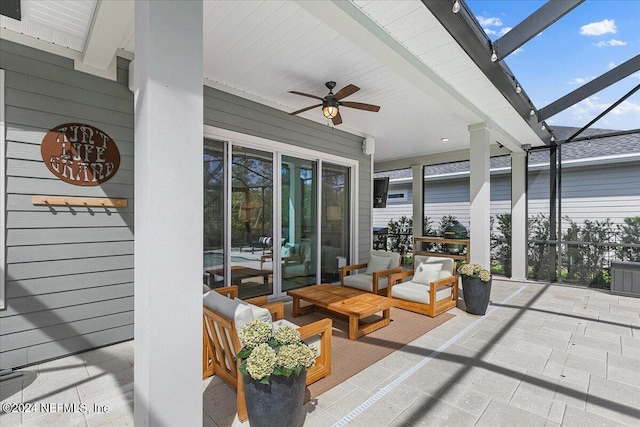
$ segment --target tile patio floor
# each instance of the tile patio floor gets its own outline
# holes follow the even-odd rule
[[[307,404],[305,426],[345,425],[374,427],[379,426],[588,426],[640,426],[640,299],[611,295],[607,292],[563,286],[493,280],[491,312],[484,316],[473,316],[459,309],[452,310],[456,317]],[[3,403],[36,402],[85,403],[90,414],[0,413],[1,426],[133,426],[133,342],[127,342],[23,369],[24,377],[1,383]],[[249,426],[235,419],[235,393],[215,377],[203,382],[204,426]],[[108,413],[95,413],[93,404],[110,409]]]

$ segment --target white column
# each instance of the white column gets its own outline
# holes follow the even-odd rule
[[[526,187],[527,171],[526,152],[511,153],[512,172],[511,183],[512,193],[511,197],[512,201],[512,239],[511,243],[512,253],[512,278],[516,280],[525,280],[527,269],[527,194]]]
[[[468,129],[470,133],[470,230],[471,262],[480,264],[487,269],[490,263],[490,155],[491,130],[488,124],[484,123],[469,125]]]
[[[424,202],[423,179],[423,169],[422,165],[412,165],[412,187],[413,209],[413,236],[423,236],[423,208]]]
[[[203,146],[202,1],[139,1],[135,2],[135,230],[135,346],[134,417],[136,426],[193,426],[202,424],[202,250]]]

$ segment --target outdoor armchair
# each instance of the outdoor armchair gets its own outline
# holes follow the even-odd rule
[[[306,385],[315,382],[331,373],[331,344],[332,320],[327,318],[300,327],[284,319],[284,305],[281,301],[269,303],[266,295],[242,301],[237,298],[238,292],[237,286],[231,286],[213,290],[203,295],[203,379],[215,374],[237,391],[237,410],[239,419],[243,421],[247,419],[246,405],[242,378],[238,368],[239,361],[234,356],[242,349],[237,332],[245,323],[256,319],[272,322],[275,328],[287,324],[296,328],[304,342],[319,349],[319,355],[314,366],[307,371]]]
[[[458,278],[455,272],[455,261],[451,258],[416,255],[414,259],[414,270],[406,271],[389,275],[388,279],[387,296],[395,300],[397,307],[434,317],[456,306],[458,298]]]
[[[291,249],[287,250],[287,255],[284,255],[285,251],[282,251],[283,255],[281,255],[283,278],[309,276],[310,264],[309,254],[305,245],[300,245],[297,253],[292,253]],[[273,262],[273,254],[268,254],[260,256],[260,269],[264,269],[264,262]]]
[[[402,272],[402,268],[400,265],[400,254],[395,252],[372,250],[368,262],[364,263],[346,266],[341,268],[341,285],[355,288],[377,294],[383,293],[387,286],[388,282],[387,278],[389,274]]]

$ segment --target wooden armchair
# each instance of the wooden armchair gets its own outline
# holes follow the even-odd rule
[[[389,275],[388,277],[387,296],[395,300],[397,307],[434,317],[456,306],[458,298],[458,278],[455,271],[455,261],[450,258],[422,256],[416,255],[414,261],[414,270],[405,271]],[[407,277],[412,279],[406,281]]]
[[[255,319],[265,320],[264,316],[272,318],[275,327],[288,324],[298,329],[303,340],[313,346],[319,346],[319,355],[314,366],[307,371],[306,385],[310,384],[330,374],[331,370],[331,343],[332,321],[327,318],[300,327],[284,320],[284,304],[280,302],[268,303],[267,296],[257,297],[243,301],[237,300],[238,290],[237,286],[230,286],[213,290],[203,296],[203,379],[215,374],[237,391],[237,410],[239,419],[244,422],[247,418],[246,405],[242,379],[235,356],[240,351],[241,346],[237,333],[242,324]],[[247,307],[237,307],[243,305]]]
[[[378,294],[385,294],[388,282],[387,277],[393,273],[398,273],[402,271],[400,263],[400,254],[386,251],[372,250],[370,254],[369,262],[346,266],[341,268],[341,285],[355,288]],[[363,269],[367,270],[363,272],[359,272]]]

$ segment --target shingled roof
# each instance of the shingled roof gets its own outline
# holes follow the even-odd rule
[[[562,163],[574,160],[593,159],[626,154],[640,154],[640,132],[623,135],[600,137],[598,135],[615,133],[615,130],[601,129],[587,129],[577,137],[580,138],[591,137],[588,139],[562,144]],[[425,166],[425,175],[439,175],[468,172],[470,168],[470,161],[456,162]],[[406,179],[412,176],[411,168],[374,173],[374,177],[390,177],[390,179]],[[558,141],[563,141],[575,134],[580,129],[575,127],[552,126],[553,133]],[[547,149],[529,152],[529,165],[544,164],[549,162]],[[490,158],[491,169],[510,168],[510,156],[501,156]]]

